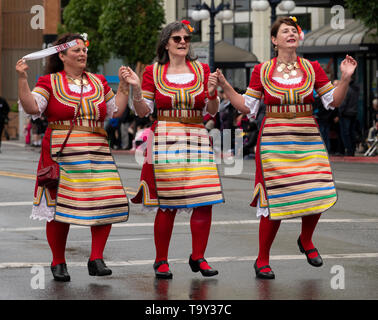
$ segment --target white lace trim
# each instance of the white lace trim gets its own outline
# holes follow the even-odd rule
[[[190,82],[194,80],[194,74],[190,73],[186,73],[182,74],[168,74],[166,75],[169,82],[177,84],[185,84]],[[217,98],[218,102],[218,108],[214,115],[212,114],[207,111],[208,99],[207,97],[205,100],[205,106],[202,113],[203,116],[210,114],[211,116],[215,116],[219,110],[219,104],[220,100],[218,96]],[[150,110],[150,112],[145,116],[148,116],[153,113],[155,104],[154,105],[154,101],[144,98],[144,101],[147,105]],[[132,102],[130,105],[130,109],[137,115],[138,115]]]
[[[70,83],[68,85],[70,90],[73,92],[80,94],[81,92],[81,86],[79,85],[74,84]],[[83,87],[83,93],[86,93],[90,91],[91,89],[92,91],[92,87],[89,83]]]
[[[46,220],[49,222],[53,220],[54,220],[55,210],[55,206],[47,206],[47,202],[45,197],[45,193],[43,193],[39,206],[33,204],[32,213],[29,217],[34,220],[38,220],[43,221],[41,220]]]
[[[257,209],[256,215],[258,219],[260,217],[262,216],[267,217],[269,216],[269,209],[267,208],[261,208],[260,206],[260,202],[258,198]]]
[[[166,76],[169,82],[177,84],[185,84],[190,82],[194,80],[195,75],[191,73],[185,73],[181,74],[167,74]]]
[[[159,208],[160,207],[154,207],[142,205],[142,213],[151,214],[156,214]],[[182,209],[177,209],[177,214],[185,213],[188,214],[192,214],[193,210],[193,208],[180,208]],[[171,209],[160,209],[164,212],[165,212],[168,210],[173,210]]]
[[[329,110],[333,110],[336,108],[332,106],[331,105],[333,101],[333,94],[335,89],[332,89],[332,90],[322,96],[321,95],[321,100],[325,109]]]
[[[37,104],[40,113],[32,115],[32,119],[35,120],[41,117],[43,113],[46,109],[48,104],[48,101],[40,94],[36,92],[32,92],[32,94]],[[116,113],[119,109],[115,102],[115,96],[109,100],[106,104],[107,108],[106,118],[112,118],[114,113]],[[91,90],[91,86],[88,83],[88,85],[84,87],[83,92],[87,92]],[[18,102],[19,108],[23,108],[20,99]],[[79,87],[77,85],[69,84],[71,90],[74,91],[72,87],[70,86]],[[88,87],[90,88],[88,89],[84,89]]]
[[[109,100],[106,104],[107,109],[106,118],[107,119],[113,118],[113,114],[117,112],[118,112],[119,109],[117,105],[116,104],[115,96]]]
[[[273,77],[273,81],[274,80],[280,83],[280,84],[291,85],[300,83],[302,81],[302,77],[299,77],[286,79],[279,77]]]

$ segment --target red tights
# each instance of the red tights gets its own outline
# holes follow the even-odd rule
[[[54,266],[58,264],[65,263],[65,251],[67,239],[68,234],[70,225],[68,224],[55,221],[51,221],[46,223],[46,233],[48,242],[52,252],[53,257],[52,266]],[[111,228],[111,224],[106,225],[96,226],[91,226],[92,242],[90,260],[103,259],[103,253]]]
[[[197,260],[204,257],[204,254],[206,249],[211,226],[212,206],[206,206],[202,207],[194,208],[190,221],[190,225],[192,236],[192,259]],[[154,236],[156,251],[156,257],[155,261],[158,262],[163,260],[168,261],[168,251],[176,214],[176,211],[169,212],[168,210],[165,212],[159,208],[155,218],[154,231]],[[164,264],[158,268],[158,272],[166,272],[169,270],[168,266]],[[206,262],[202,262],[199,266],[203,269],[211,269]]]
[[[281,220],[270,220],[269,217],[261,217],[259,228],[259,252],[257,260],[257,267],[261,267],[269,264],[270,249],[280,226]],[[301,234],[300,236],[302,245],[306,251],[314,248],[312,241],[312,236],[321,214],[317,214],[313,215],[307,216],[302,217],[302,221]],[[315,252],[310,254],[310,258],[316,257],[317,253]],[[267,272],[271,270],[268,268],[261,270],[263,272]]]

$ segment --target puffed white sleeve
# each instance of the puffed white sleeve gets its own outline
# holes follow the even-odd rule
[[[323,105],[325,109],[329,110],[333,110],[336,108],[331,105],[333,101],[333,94],[335,89],[333,89],[327,93],[324,94],[320,97]]]
[[[248,95],[249,94],[244,94],[243,96],[245,100],[245,106],[249,108],[250,111],[249,112],[247,115],[248,119],[255,118],[256,118],[260,105],[260,99],[255,98]]]

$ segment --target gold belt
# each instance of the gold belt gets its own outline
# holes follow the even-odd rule
[[[277,118],[284,118],[291,119],[301,117],[305,117],[312,116],[313,112],[311,111],[303,111],[301,112],[266,112],[266,117]]]
[[[105,129],[101,127],[91,127],[74,125],[73,128],[73,130],[89,132],[103,134],[101,135],[107,136],[107,133]],[[68,130],[70,129],[70,125],[56,124],[49,123],[48,126],[48,128],[60,130]]]

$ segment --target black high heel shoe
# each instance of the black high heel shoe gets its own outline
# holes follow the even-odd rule
[[[169,268],[169,266],[168,262],[164,260],[160,261],[153,264],[153,266],[155,273],[155,277],[158,279],[172,279],[173,276],[170,270],[169,270],[166,272],[162,272],[158,271],[158,269],[161,265],[166,264],[167,264]]]
[[[96,259],[92,261],[88,260],[88,269],[89,275],[94,276],[105,276],[110,275],[112,274],[112,270],[108,268],[103,260],[104,259]]]
[[[271,269],[270,265],[266,265],[259,268],[257,266],[257,259],[254,264],[255,274],[256,272],[256,278],[263,279],[275,279],[275,275],[273,271],[272,270],[267,272],[262,272],[260,271],[267,268]]]
[[[315,267],[319,267],[323,265],[323,261],[317,249],[315,248],[306,251],[305,249],[304,249],[299,236],[297,243],[301,253],[305,253],[307,260],[309,264]],[[310,254],[314,252],[318,253],[317,254],[317,256],[313,258],[310,258],[309,255]]]
[[[66,263],[62,263],[54,266],[51,266],[51,270],[55,281],[65,282],[69,282],[70,280],[70,275],[68,274],[67,267]]]
[[[200,268],[200,264],[203,262],[208,262],[203,258],[201,258],[197,260],[193,260],[191,255],[190,254],[189,263],[190,267],[193,272],[198,272],[199,270],[204,277],[209,277],[214,276],[218,274],[218,271],[214,269],[202,269]]]

